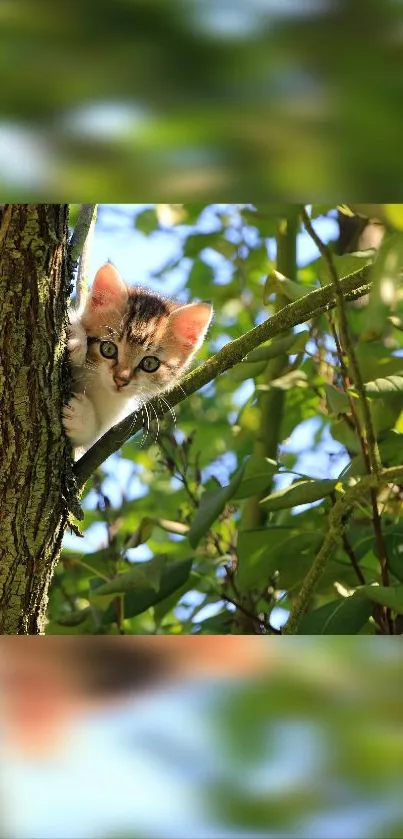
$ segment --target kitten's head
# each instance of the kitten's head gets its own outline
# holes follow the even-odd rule
[[[141,401],[145,401],[175,385],[202,343],[212,317],[212,307],[205,302],[180,305],[155,293],[139,288],[128,288],[114,267],[107,263],[97,271],[81,320],[88,337],[88,348],[87,361],[94,374],[98,375],[106,389],[127,399],[136,396]]]

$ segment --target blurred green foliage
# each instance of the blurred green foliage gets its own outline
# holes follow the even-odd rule
[[[402,709],[400,700],[401,660],[397,641],[388,643],[388,651],[364,639],[345,641],[328,638],[325,644],[317,639],[295,639],[278,645],[268,673],[255,686],[247,683],[232,691],[215,710],[220,719],[215,721],[215,747],[220,757],[221,778],[214,777],[210,792],[215,811],[233,830],[258,831],[265,835],[349,837],[402,836],[402,812],[399,791],[402,774]]]
[[[402,182],[400,135],[402,44],[402,5],[394,0],[370,0],[364,6],[343,0],[318,0],[282,4],[269,0],[238,0],[234,3],[179,0],[61,0],[3,0],[1,5],[0,68],[4,79],[0,102],[0,186],[13,198],[58,199],[62,193],[89,201],[158,197],[162,201],[177,196],[184,200],[219,198],[232,201],[245,194],[263,201],[269,196],[298,200],[307,194],[320,200],[327,195],[395,194]]]
[[[103,542],[91,553],[65,548],[55,574],[50,595],[48,633],[264,634],[276,630],[284,621],[328,529],[328,514],[343,488],[366,473],[360,439],[355,430],[334,341],[335,315],[319,315],[297,330],[265,344],[240,363],[169,412],[159,424],[151,417],[144,433],[125,443],[119,455],[130,475],[124,485],[117,480],[113,501],[109,496],[103,467],[88,481],[84,496],[84,534],[95,524],[102,524]],[[133,222],[147,237],[159,230],[177,231],[179,258],[168,261],[156,275],[163,286],[179,266],[187,276],[184,293],[187,299],[211,298],[216,313],[208,338],[198,356],[202,363],[222,344],[241,336],[287,301],[288,289],[267,288],[266,278],[274,269],[275,242],[302,229],[298,205],[157,205],[138,214]],[[399,634],[403,612],[403,533],[400,486],[391,486],[378,493],[383,545],[389,573],[389,588],[380,570],[379,539],[369,497],[356,506],[348,522],[342,542],[331,555],[300,628],[302,634],[371,634],[385,631],[382,607],[390,608]],[[402,463],[403,415],[403,299],[400,285],[402,234],[396,222],[387,230],[381,249],[336,257],[335,262],[341,277],[364,265],[375,283],[371,295],[347,304],[349,325],[370,405],[384,467]],[[295,267],[293,284],[301,291],[326,281],[321,261],[316,258],[307,265]],[[381,297],[387,309],[382,322],[372,329],[373,296]],[[336,214],[330,206],[312,206],[314,223],[325,213]],[[360,422],[361,405],[350,388]],[[389,267],[380,273],[379,262]]]

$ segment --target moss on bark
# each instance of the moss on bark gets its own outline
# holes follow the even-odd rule
[[[69,472],[69,455],[60,422],[61,411],[66,307],[69,288],[67,261],[67,205],[54,204],[28,205],[4,205],[0,227],[0,601],[0,634],[38,634],[43,633],[49,583],[58,558],[67,516],[63,476]]]

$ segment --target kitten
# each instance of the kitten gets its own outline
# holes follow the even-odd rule
[[[98,270],[83,310],[71,310],[68,349],[73,375],[73,395],[63,410],[63,426],[74,448],[86,448],[126,414],[153,397],[174,387],[177,383],[203,341],[212,317],[212,307],[205,302],[182,305],[142,288],[128,288],[113,265],[107,263]]]

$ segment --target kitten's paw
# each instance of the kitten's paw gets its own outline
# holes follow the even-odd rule
[[[70,363],[74,366],[81,366],[85,363],[87,352],[87,335],[82,325],[78,322],[72,322],[68,328],[68,339],[67,344]]]
[[[96,436],[96,418],[92,404],[85,394],[77,394],[72,396],[68,404],[64,405],[62,411],[62,421],[66,434],[70,439],[74,448],[90,445]]]

